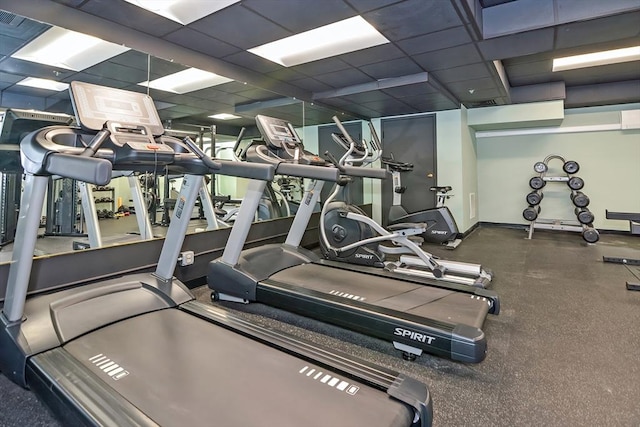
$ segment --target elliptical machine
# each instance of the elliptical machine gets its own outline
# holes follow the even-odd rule
[[[386,229],[370,218],[359,208],[348,203],[345,188],[349,181],[348,176],[338,181],[332,192],[325,202],[320,217],[320,243],[323,255],[328,260],[384,268],[395,273],[440,280],[484,288],[488,286],[492,278],[492,273],[479,265],[438,259],[420,248],[421,236],[427,229],[427,223],[403,223],[395,224]],[[342,134],[332,134],[333,140],[348,151],[338,160],[332,159],[338,168],[345,166],[365,166],[379,159],[383,153],[371,122],[369,125],[373,138],[368,144],[364,141],[356,143],[347,132],[335,115],[334,120]],[[399,255],[399,261],[386,261],[386,255]],[[392,245],[380,244],[386,241]],[[336,199],[342,194],[342,200]]]
[[[392,225],[410,222],[418,222],[427,224],[427,230],[421,235],[425,242],[444,245],[448,249],[455,249],[462,241],[459,237],[459,231],[454,218],[449,209],[445,205],[445,201],[452,196],[449,192],[453,189],[449,186],[438,186],[430,187],[430,191],[435,191],[437,196],[437,203],[435,208],[409,213],[402,205],[402,194],[407,190],[401,183],[401,173],[413,171],[413,164],[395,160],[392,154],[391,158],[381,158],[381,162],[391,171],[394,191],[392,203],[388,213],[388,224]],[[372,133],[376,139],[378,136]]]

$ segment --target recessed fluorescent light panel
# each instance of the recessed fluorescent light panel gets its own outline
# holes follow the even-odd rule
[[[640,46],[611,50],[553,59],[553,63],[552,72],[561,71],[580,68],[605,65],[640,60]]]
[[[250,49],[248,51],[278,64],[288,67],[367,48],[390,42],[360,15],[340,21]]]
[[[50,90],[55,91],[62,91],[68,89],[69,84],[46,79],[27,77],[21,81],[16,83],[18,85]]]
[[[138,85],[147,86],[151,88],[179,94],[182,94],[209,87],[214,86],[233,81],[233,80],[216,74],[194,68],[190,68],[185,70],[172,74],[150,81],[142,82]]]
[[[129,50],[129,48],[101,40],[95,37],[57,27],[52,27],[12,55],[11,57],[27,61],[39,63],[75,71],[83,70]]]
[[[221,113],[207,116],[214,119],[225,120],[239,119],[242,117],[233,114],[225,113]]]
[[[124,0],[130,3],[184,25],[191,23],[237,2],[240,0]]]

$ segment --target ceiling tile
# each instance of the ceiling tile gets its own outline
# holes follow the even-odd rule
[[[487,67],[484,63],[478,63],[459,67],[455,67],[441,71],[436,71],[432,73],[440,83],[444,83],[468,80],[470,78],[479,78],[492,77]]]
[[[624,63],[605,65],[592,68],[587,75],[581,69],[571,70],[553,73],[553,80],[564,80],[567,86],[609,83],[617,81],[624,81],[640,78],[640,61],[633,61]]]
[[[626,13],[630,10],[637,9],[640,5],[638,0],[615,0],[611,1],[593,0],[563,0],[557,2],[557,18],[559,22],[579,21],[588,20],[595,16],[600,16]],[[640,21],[636,20],[636,24]]]
[[[364,18],[392,41],[396,41],[428,33],[462,25],[462,22],[449,2],[441,1],[407,0],[364,14]]]
[[[367,118],[371,118],[380,117],[383,115],[381,112],[368,107],[362,104],[345,104],[342,108],[338,107],[338,110],[342,109]],[[341,120],[342,119],[343,115],[340,115]]]
[[[108,61],[114,63],[141,70],[145,71],[145,73],[148,68],[149,62],[149,57],[147,54],[143,53],[133,50],[129,50],[109,59]],[[152,57],[152,61],[160,61],[153,58]]]
[[[348,18],[353,17],[355,14],[352,8],[347,5],[343,0],[302,1],[298,0],[243,0],[242,5],[280,25],[293,33],[299,33]]]
[[[380,62],[360,67],[360,70],[370,76],[376,79],[380,79],[410,75],[422,72],[424,71],[410,58],[400,58],[392,60]]]
[[[249,69],[256,72],[265,74],[282,68],[280,65],[251,53],[246,51],[238,51],[240,52],[229,55],[224,58],[224,61]]]
[[[70,78],[62,80],[68,83],[75,80],[93,84],[116,88],[123,89],[126,87],[137,86],[137,91],[141,92],[147,89],[141,86],[133,85],[129,82],[124,82],[120,80],[111,79],[101,75],[91,74],[83,72],[74,73]]]
[[[369,108],[378,112],[382,116],[386,116],[408,114],[415,112],[414,108],[396,99],[389,99],[382,101],[377,101],[366,103],[361,104],[364,108]]]
[[[0,83],[4,84],[8,85],[6,86],[12,85],[24,79],[24,76],[11,73],[8,73],[0,72]]]
[[[391,4],[398,3],[406,0],[348,0],[351,5],[360,13],[368,12],[369,11],[391,5]]]
[[[333,89],[332,87],[313,78],[309,77],[301,79],[290,81],[289,83],[307,91],[312,93],[316,92],[320,92]]]
[[[164,39],[185,47],[205,54],[217,58],[219,58],[241,51],[241,49],[195,30],[187,27],[183,27],[165,36]]]
[[[17,23],[0,23],[0,31],[3,36],[27,42],[39,35],[51,27],[49,24],[43,23],[28,19],[22,19],[16,14],[9,14],[16,17],[11,21]],[[0,42],[4,42],[4,40],[0,38]]]
[[[288,68],[281,68],[267,74],[267,76],[283,81],[287,81],[295,79],[300,79],[306,77],[305,75],[295,70]]]
[[[323,74],[349,68],[349,65],[338,57],[331,57],[299,65],[289,68],[299,72],[306,75],[314,75]]]
[[[84,70],[85,73],[103,76],[112,79],[135,84],[146,81],[148,76],[146,71],[106,61],[104,62],[88,68]]]
[[[37,96],[30,96],[20,93],[15,93],[7,90],[3,91],[1,100],[2,102],[1,106],[7,108],[31,109],[38,110],[44,110],[45,106],[45,98]]]
[[[576,22],[564,25],[557,28],[556,45],[558,49],[612,41],[613,40],[625,39],[639,36],[640,32],[640,12],[628,13],[618,16],[609,17],[580,22]]]
[[[482,61],[482,58],[478,52],[474,44],[469,44],[458,46],[447,49],[416,55],[412,58],[427,71],[436,71],[476,63]]]
[[[271,41],[289,36],[293,33],[237,3],[191,24],[188,26],[213,37],[227,42],[244,50],[258,46]]]
[[[183,25],[129,3],[122,1],[118,1],[118,6],[113,8],[114,0],[89,0],[78,9],[104,19],[115,22],[121,25],[155,36],[161,36],[174,31]]]
[[[316,76],[316,79],[329,85],[335,88],[345,87],[368,82],[373,81],[370,77],[358,70],[353,68],[350,68],[336,72],[324,74]]]
[[[0,72],[15,74],[25,77],[28,76],[48,79],[61,80],[73,74],[75,72],[69,70],[59,69],[46,65],[33,62],[25,61],[9,57],[5,57],[0,63]]]
[[[529,55],[541,52],[551,51],[553,48],[555,33],[553,28],[545,28],[543,29],[485,40],[478,42],[478,46],[485,60],[502,59],[517,56]]]
[[[341,55],[336,57],[337,58],[352,66],[357,67],[378,62],[385,60],[400,58],[405,56],[405,54],[393,44],[389,43]]]
[[[408,39],[402,40],[397,43],[400,48],[410,55],[433,51],[470,43],[472,40],[467,31],[466,27],[461,26],[430,33]]]

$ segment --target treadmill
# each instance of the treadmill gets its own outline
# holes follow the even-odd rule
[[[430,396],[425,385],[406,376],[269,329],[256,326],[224,310],[197,302],[186,286],[172,276],[180,255],[189,218],[200,188],[201,176],[212,172],[262,180],[273,178],[274,167],[212,160],[190,141],[163,136],[161,123],[150,96],[73,81],[71,88],[73,104],[81,128],[54,125],[28,134],[21,142],[22,164],[26,173],[23,201],[5,298],[0,317],[0,371],[14,382],[37,393],[66,425],[161,426],[296,426],[359,425],[376,426],[431,426],[432,413]],[[155,271],[103,280],[98,277],[64,288],[29,294],[32,257],[48,176],[57,175],[100,185],[108,184],[113,170],[147,171],[157,169],[186,174]],[[95,262],[100,262],[100,252],[95,252]]]
[[[311,251],[301,248],[300,244],[325,181],[338,181],[340,174],[381,179],[388,175],[385,169],[366,168],[330,163],[306,150],[290,122],[258,114],[256,121],[264,141],[255,141],[245,154],[248,161],[276,165],[276,174],[311,178],[284,244],[275,244],[242,250],[261,195],[266,185],[265,181],[251,181],[222,256],[209,264],[208,285],[213,290],[211,298],[242,302],[257,301],[392,342],[405,358],[411,360],[425,352],[462,362],[479,363],[486,356],[486,337],[481,328],[488,313],[499,313],[499,300],[493,291],[452,283],[446,285],[434,280],[400,278],[381,269],[327,262]],[[333,176],[322,178],[326,170],[333,171]]]

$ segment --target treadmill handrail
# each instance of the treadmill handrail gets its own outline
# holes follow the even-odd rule
[[[190,137],[186,137],[182,140],[192,152],[210,169],[217,174],[269,181],[273,180],[275,173],[275,168],[273,165],[259,164],[253,164],[234,161],[223,161],[211,158],[202,151],[199,146],[192,141]]]
[[[219,160],[218,162],[220,165],[219,169],[215,170],[215,173],[219,175],[224,175],[267,181],[271,181],[274,179],[276,172],[276,168],[272,165],[241,162],[237,162],[232,160]]]
[[[386,179],[389,177],[389,173],[386,169],[380,168],[370,168],[354,166],[344,165],[344,170],[343,174],[346,175],[356,177],[363,177],[377,179]]]
[[[44,158],[43,170],[50,175],[57,175],[97,185],[106,185],[111,181],[112,171],[112,164],[108,160],[78,155],[74,155],[58,153],[51,153]]]
[[[67,126],[50,126],[33,131],[24,136],[20,142],[21,158],[22,165],[26,173],[30,173],[36,175],[54,175],[60,173],[48,170],[48,157],[54,154],[58,154],[78,157],[82,156],[86,159],[94,158],[92,160],[105,159],[112,163],[115,156],[113,150],[109,149],[95,147],[91,148],[86,147],[62,145],[57,143],[47,136],[53,131],[63,131],[69,129],[74,129]],[[61,175],[73,172],[70,170],[66,170]]]
[[[331,165],[315,165],[300,163],[296,163],[292,160],[282,158],[271,152],[267,146],[263,145],[253,146],[250,150],[256,155],[247,157],[252,158],[266,164],[276,165],[276,174],[315,179],[334,182],[339,179],[340,171]]]
[[[340,171],[332,167],[308,165],[282,162],[278,165],[277,170],[279,174],[291,176],[308,178],[334,182],[339,179]]]

